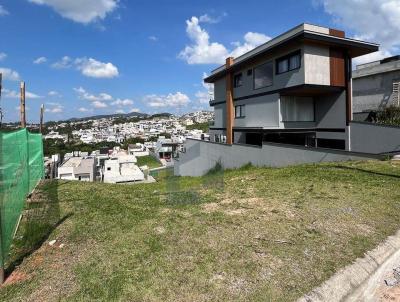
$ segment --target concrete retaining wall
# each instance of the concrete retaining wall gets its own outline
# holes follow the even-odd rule
[[[201,176],[205,174],[219,162],[225,169],[238,168],[250,163],[255,166],[279,167],[307,163],[329,162],[354,160],[378,159],[382,157],[375,155],[350,152],[338,150],[334,150],[319,148],[308,148],[290,145],[275,144],[269,143],[259,147],[244,145],[231,145],[188,139],[185,144],[186,149],[186,153],[182,153],[179,160],[175,162],[174,173],[180,176]]]
[[[379,125],[370,123],[354,122],[350,122],[350,135],[351,151],[358,152],[365,152],[377,154],[382,153],[388,153],[398,151],[400,151],[400,127]]]

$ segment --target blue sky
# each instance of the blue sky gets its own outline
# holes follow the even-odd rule
[[[382,51],[362,60],[371,60],[398,53],[400,26],[400,0],[315,0],[247,1],[245,6],[242,1],[194,1],[62,0],[0,0],[0,69],[4,78],[1,105],[5,113],[5,121],[18,121],[18,100],[19,80],[25,80],[27,87],[27,117],[29,121],[37,121],[40,104],[45,103],[46,110],[45,120],[55,120],[99,114],[136,111],[148,113],[165,112],[180,113],[208,108],[208,88],[202,84],[202,78],[220,63],[228,55],[238,55],[303,22],[307,22],[346,30],[346,35],[382,43]]]

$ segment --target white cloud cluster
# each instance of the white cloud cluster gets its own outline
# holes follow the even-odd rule
[[[113,100],[112,96],[104,92],[97,95],[92,94],[86,91],[83,87],[78,87],[80,88],[74,88],[74,90],[78,95],[79,99],[88,101],[93,102],[93,105],[97,108],[104,108],[108,106],[103,102]]]
[[[96,21],[103,20],[106,16],[117,8],[119,0],[28,0],[29,2],[34,3],[40,5],[46,5],[50,7],[59,14],[63,17],[74,21],[79,23],[88,24]]]
[[[0,16],[4,16],[9,15],[9,13],[1,4],[0,6]]]
[[[208,15],[208,14],[201,15],[199,18],[199,21],[203,23],[215,24],[220,22],[223,18],[227,16],[227,13],[225,12],[221,15],[216,17]]]
[[[12,98],[16,99],[20,98],[20,92],[14,91],[16,90],[3,89],[4,97],[7,98]],[[39,99],[43,97],[41,96],[36,94],[28,91],[26,91],[25,94],[26,99]]]
[[[77,109],[79,110],[77,111],[82,112],[89,112],[90,110],[84,107],[81,107]]]
[[[335,22],[339,25],[350,29],[356,33],[355,38],[382,44],[379,52],[364,56],[354,60],[358,64],[380,59],[387,56],[390,56],[398,52],[400,48],[400,4],[398,0],[318,0],[323,6],[325,11],[334,17]]]
[[[0,68],[0,73],[2,73],[3,80],[15,81],[19,81],[20,80],[20,76],[18,72],[8,68]]]
[[[2,61],[6,59],[7,55],[6,53],[2,52],[0,52],[0,61]]]
[[[39,57],[33,61],[33,63],[38,65],[41,64],[45,63],[47,62],[47,58],[43,56]]]
[[[52,113],[62,113],[64,108],[60,103],[54,102],[48,102],[45,104],[49,106],[49,108],[45,108],[45,112]]]
[[[62,96],[59,92],[55,91],[49,91],[48,94],[50,97],[62,97]]]
[[[77,67],[82,73],[84,75],[88,77],[99,78],[113,78],[118,76],[119,74],[118,68],[111,63],[110,62],[106,63],[101,62],[96,60],[92,58],[79,58],[75,60],[75,63]]]
[[[52,67],[56,69],[66,69],[70,68],[74,66],[78,70],[85,76],[95,78],[113,78],[119,76],[118,68],[111,63],[110,62],[106,63],[98,61],[92,58],[85,58],[87,57],[73,59],[69,56],[65,56],[58,61],[52,64]]]
[[[89,101],[92,107],[98,109],[107,108],[110,106],[118,107],[121,111],[123,107],[128,107],[133,105],[134,101],[130,99],[125,99],[115,98],[109,94],[104,92],[97,94],[98,95],[87,92],[82,86],[78,88],[74,88],[74,90],[78,95],[78,99]],[[84,107],[80,107],[78,110],[81,112],[86,112],[90,110]]]
[[[155,94],[147,95],[143,98],[143,102],[147,105],[151,107],[157,108],[172,107],[182,107],[187,106],[187,105],[190,101],[189,97],[187,95],[180,92],[177,92],[173,94],[171,93],[167,95],[159,95]]]
[[[249,32],[244,35],[244,43],[236,42],[232,43],[234,47],[230,52],[223,44],[216,42],[210,42],[210,37],[207,31],[200,27],[200,20],[196,17],[192,17],[191,19],[186,21],[187,26],[186,31],[189,38],[192,42],[192,44],[187,46],[179,53],[178,57],[184,60],[189,64],[223,64],[226,58],[230,56],[236,57],[270,40],[270,37],[260,33]]]
[[[119,106],[126,106],[133,105],[134,102],[132,100],[128,99],[117,99],[110,104],[112,105],[121,107]]]

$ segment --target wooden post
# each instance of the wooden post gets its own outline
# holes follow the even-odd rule
[[[20,87],[20,114],[21,124],[21,128],[26,128],[26,123],[25,98],[25,82],[21,82]]]
[[[232,144],[233,142],[233,128],[234,118],[233,97],[233,76],[232,71],[228,70],[226,77],[226,143],[228,144]],[[233,65],[234,61],[233,57],[230,57],[226,59],[226,69],[231,69],[229,68]]]
[[[40,124],[39,131],[42,135],[43,131],[43,122],[44,108],[44,104],[41,104],[40,113]]]

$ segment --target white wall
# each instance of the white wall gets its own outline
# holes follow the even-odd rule
[[[305,83],[307,84],[326,85],[330,85],[330,54],[329,47],[323,46],[318,46],[306,44],[304,46]]]

